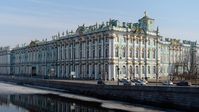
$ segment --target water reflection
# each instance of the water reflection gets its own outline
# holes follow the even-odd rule
[[[27,112],[25,111],[34,112],[123,112],[120,110],[114,110],[103,108],[99,105],[101,105],[100,103],[92,102],[88,102],[71,99],[51,94],[35,94],[29,95],[25,94],[27,95],[0,95],[0,112],[2,108],[3,109],[6,109],[6,112]]]

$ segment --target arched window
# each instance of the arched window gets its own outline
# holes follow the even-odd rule
[[[87,74],[89,74],[89,65],[87,65]]]
[[[119,36],[117,34],[116,39],[116,41],[119,42]]]
[[[124,46],[122,51],[123,53],[122,52],[124,58],[126,55],[126,50],[125,52],[126,48]]]
[[[99,46],[98,51],[99,59],[101,56],[101,46]]]
[[[157,51],[153,50],[153,58],[157,57],[156,56],[156,52]]]
[[[108,49],[108,45],[105,50],[105,56],[108,57],[108,52],[109,54]]]
[[[115,57],[119,57],[119,47],[116,47],[115,50]]]
[[[130,74],[133,74],[133,69],[131,65],[129,69],[131,70],[129,70]]]
[[[150,49],[148,49],[148,58],[150,58]]]
[[[137,47],[136,52],[136,58],[138,58],[139,54],[139,49]]]
[[[126,42],[126,36],[124,34],[123,38],[123,42]]]
[[[95,74],[95,65],[93,63],[92,68],[92,74]]]
[[[139,44],[139,39],[136,39],[136,44]]]
[[[93,58],[95,58],[95,45],[93,45]]]
[[[151,72],[150,67],[151,66],[148,66],[148,74],[151,74],[150,70]]]
[[[145,74],[145,69],[143,65],[142,68],[142,74]]]
[[[150,45],[150,39],[148,39],[148,45]]]
[[[119,71],[119,67],[117,65],[115,68],[115,74],[118,75]]]
[[[142,52],[142,58],[146,57],[145,56],[145,51],[143,47]]]
[[[122,70],[123,74],[126,74],[126,67],[124,65]]]
[[[129,55],[129,57],[132,57],[133,52],[133,48],[130,48]]]
[[[130,42],[131,43],[133,43],[133,39],[131,37]]]
[[[136,68],[136,74],[139,74],[139,70],[137,65]]]

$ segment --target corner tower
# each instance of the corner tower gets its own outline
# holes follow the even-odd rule
[[[146,10],[144,13],[144,18],[143,16],[140,20],[139,18],[139,24],[140,28],[144,30],[144,31],[151,32],[155,31],[154,26],[154,24],[155,20],[147,16]]]

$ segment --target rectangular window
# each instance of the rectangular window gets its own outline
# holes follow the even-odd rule
[[[148,74],[150,74],[150,66],[148,66]]]

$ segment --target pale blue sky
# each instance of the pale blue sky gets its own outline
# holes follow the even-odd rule
[[[149,16],[156,20],[156,26],[159,26],[160,32],[162,36],[173,38],[175,37],[181,39],[199,40],[199,33],[198,29],[199,23],[199,0],[1,0],[0,3],[0,46],[11,45],[12,47],[18,44],[28,43],[32,40],[37,39],[42,40],[42,38],[46,38],[51,39],[50,37],[58,32],[66,31],[68,29],[75,29],[79,25],[85,24],[88,25],[95,24],[96,22],[101,23],[102,21],[106,21],[110,18],[117,19],[121,21],[130,22],[135,22],[145,14],[142,13],[146,10]]]

